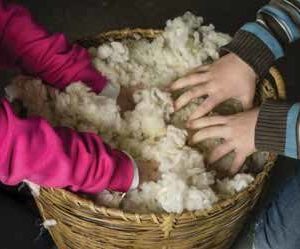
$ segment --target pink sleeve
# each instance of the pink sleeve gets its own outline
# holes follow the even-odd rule
[[[28,10],[19,5],[11,3],[7,3],[3,0],[0,0],[0,67],[18,67],[28,74],[40,77],[45,81],[60,89],[64,88],[71,82],[78,81],[82,81],[92,88],[95,92],[99,93],[104,88],[107,83],[106,78],[94,69],[91,64],[90,57],[87,51],[78,45],[73,45],[69,44],[66,38],[63,34],[57,34],[51,35],[41,26],[34,21]]]
[[[133,179],[133,164],[130,158],[122,152],[112,149],[101,140],[97,135],[90,133],[79,133],[67,128],[53,128],[44,120],[40,118],[34,118],[22,119],[17,117],[13,112],[8,102],[3,100],[0,105],[0,149],[1,153],[0,160],[0,181],[8,185],[14,185],[19,183],[24,180],[27,180],[42,186],[68,188],[74,191],[78,191],[86,193],[98,193],[104,189],[108,189],[125,192],[129,189]]]

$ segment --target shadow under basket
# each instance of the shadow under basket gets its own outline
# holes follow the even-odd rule
[[[241,229],[250,212],[258,201],[270,171],[276,159],[275,155],[270,154],[262,172],[257,175],[254,182],[246,189],[230,198],[216,203],[210,210],[187,212],[180,214],[138,214],[125,212],[121,210],[97,206],[92,202],[65,190],[42,188],[39,196],[35,198],[43,219],[56,219],[57,225],[50,227],[49,230],[56,244],[59,249],[146,249],[186,249],[190,248],[205,249],[229,249]],[[127,29],[125,30],[108,32],[97,36],[80,40],[78,43],[85,47],[97,46],[110,40],[118,40],[134,38],[138,35],[148,39],[152,39],[162,32],[158,30]],[[256,100],[258,104],[267,98],[278,99],[285,99],[284,81],[276,68],[272,68],[264,81],[257,85]]]

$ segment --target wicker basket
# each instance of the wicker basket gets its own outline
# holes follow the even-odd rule
[[[276,159],[275,155],[271,155],[262,173],[257,175],[255,180],[245,191],[241,192],[229,199],[219,202],[210,209],[205,211],[185,212],[179,215],[175,214],[146,214],[142,215],[104,207],[96,206],[91,202],[65,190],[60,190],[49,188],[43,188],[35,200],[44,219],[55,219],[57,224],[49,229],[52,236],[59,249],[128,249],[132,248],[151,249],[185,249],[189,248],[210,249],[228,249],[241,229],[250,211],[256,203],[261,193],[267,177]],[[137,35],[151,39],[161,32],[156,30],[143,30],[139,29],[133,30],[126,30],[110,32],[79,41],[80,44],[86,47],[95,46],[111,39],[135,38]],[[285,97],[284,83],[279,73],[274,68],[270,70],[270,74],[257,91],[257,102],[267,98],[272,98],[276,99]]]

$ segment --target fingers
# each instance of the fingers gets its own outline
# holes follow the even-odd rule
[[[188,122],[187,127],[191,129],[200,129],[211,126],[219,125],[223,125],[227,123],[227,118],[224,116],[212,116],[208,117],[205,117],[197,119],[192,120]]]
[[[233,161],[232,165],[230,169],[230,174],[233,175],[237,174],[241,168],[246,159],[242,154],[238,153],[236,153],[236,155]]]
[[[183,94],[176,100],[175,105],[175,110],[179,110],[180,109],[186,105],[192,100],[199,97],[203,96],[208,95],[208,88],[206,84],[203,84],[188,91]]]
[[[210,127],[202,129],[196,133],[194,135],[191,140],[190,144],[195,144],[201,141],[211,138],[222,138],[226,139],[230,136],[227,135],[229,134],[228,129],[226,126],[212,126],[214,127]]]
[[[205,65],[199,66],[195,68],[190,71],[189,72],[187,75],[197,73],[205,72],[209,71],[209,70],[211,66],[211,64],[209,64]]]
[[[211,165],[212,164],[220,159],[226,155],[231,152],[235,149],[233,144],[226,142],[222,144],[213,149],[213,150],[210,155],[208,159],[208,161]]]
[[[171,91],[175,91],[184,88],[207,82],[209,79],[209,73],[197,73],[195,74],[191,74],[176,81],[169,87],[170,92]]]
[[[216,106],[222,102],[222,100],[217,99],[211,96],[208,96],[204,101],[190,117],[189,119],[190,121],[198,118],[202,117],[213,110]]]

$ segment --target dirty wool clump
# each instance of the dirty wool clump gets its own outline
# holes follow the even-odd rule
[[[122,42],[110,42],[90,50],[93,55],[93,61],[97,69],[107,76],[112,83],[127,86],[143,85],[145,89],[134,91],[133,98],[135,105],[134,109],[121,114],[120,109],[115,100],[94,93],[81,82],[75,82],[61,92],[43,84],[41,80],[23,76],[17,77],[7,89],[7,94],[11,101],[20,100],[26,108],[28,115],[39,115],[45,117],[55,126],[67,126],[80,131],[92,131],[98,133],[107,143],[128,153],[135,159],[154,160],[159,164],[160,177],[157,182],[146,182],[139,188],[126,194],[114,193],[105,191],[98,196],[97,200],[99,204],[117,208],[122,208],[128,211],[144,213],[153,212],[169,212],[180,213],[186,210],[191,211],[209,208],[221,198],[232,195],[244,189],[254,180],[252,176],[247,174],[238,174],[232,179],[217,179],[215,172],[206,169],[204,161],[205,155],[187,145],[188,133],[184,128],[183,124],[188,116],[201,101],[197,100],[181,111],[174,114],[173,103],[170,93],[161,90],[160,88],[181,76],[194,67],[209,63],[219,57],[219,48],[230,40],[229,36],[215,32],[212,25],[202,26],[203,18],[194,16],[190,12],[184,15],[168,22],[164,32],[152,41],[146,40],[138,37],[134,40],[126,40]]]

